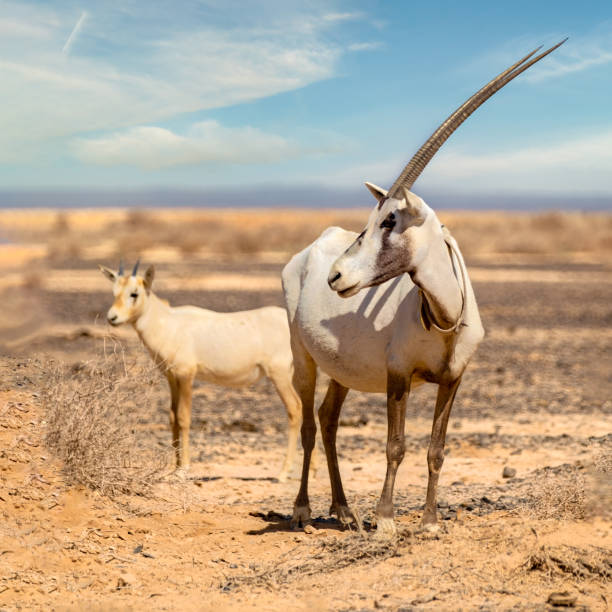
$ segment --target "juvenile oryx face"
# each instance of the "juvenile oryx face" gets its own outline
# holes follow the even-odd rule
[[[114,302],[107,314],[107,320],[111,325],[116,326],[137,320],[142,313],[150,292],[154,276],[154,269],[151,265],[146,271],[144,277],[137,274],[138,264],[137,262],[131,275],[125,277],[122,265],[117,273],[103,266],[99,266],[101,271],[113,284]]]
[[[380,284],[403,273],[413,271],[425,257],[433,236],[431,232],[441,232],[440,225],[436,220],[436,216],[423,200],[406,189],[401,190],[397,198],[388,198],[386,191],[370,183],[365,184],[379,202],[371,214],[365,229],[348,249],[332,265],[328,278],[328,285],[342,297],[350,297],[362,289]]]

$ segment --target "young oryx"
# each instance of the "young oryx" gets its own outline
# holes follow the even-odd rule
[[[331,482],[332,501],[330,510],[344,524],[358,522],[346,502],[336,456],[336,434],[340,410],[349,388],[370,392],[386,392],[388,413],[387,472],[376,514],[378,534],[394,533],[392,496],[396,472],[403,458],[405,409],[410,389],[428,381],[439,385],[427,458],[429,475],[423,525],[432,527],[436,522],[436,492],[439,473],[444,459],[444,445],[450,411],[465,368],[484,335],[475,298],[462,255],[455,240],[426,203],[408,190],[429,161],[452,132],[482,103],[522,71],[555,49],[558,45],[525,63],[537,49],[490,82],[453,113],[418,151],[388,192],[370,183],[365,183],[378,202],[361,234],[329,227],[314,243],[293,257],[281,273],[289,317],[295,370],[294,383],[303,403],[302,441],[304,457],[301,486],[294,505],[293,525],[309,521],[308,474],[316,429],[313,407],[317,365],[331,378],[319,415]]]
[[[114,326],[130,322],[157,365],[167,378],[171,394],[170,422],[177,466],[186,470],[190,465],[189,432],[191,419],[192,383],[195,378],[229,387],[243,387],[253,384],[263,376],[270,378],[285,405],[289,419],[289,430],[287,454],[278,479],[284,482],[294,463],[300,420],[300,400],[292,385],[293,368],[288,324],[285,310],[278,307],[266,307],[242,312],[220,313],[192,306],[171,307],[152,292],[154,269],[151,265],[142,276],[138,275],[138,262],[129,276],[124,275],[123,266],[116,272],[100,265],[101,272],[113,283],[114,302],[107,314],[108,322]]]

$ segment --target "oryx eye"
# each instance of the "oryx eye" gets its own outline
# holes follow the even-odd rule
[[[396,223],[396,219],[395,215],[392,211],[383,221],[380,226],[380,228],[393,229]]]
[[[138,297],[138,293],[136,292],[132,292],[130,295],[130,297],[136,299]]]

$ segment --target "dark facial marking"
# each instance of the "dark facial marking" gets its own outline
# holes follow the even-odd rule
[[[373,284],[380,284],[393,277],[389,270],[394,262],[393,250],[389,238],[390,232],[385,231],[382,235],[381,243],[381,247],[377,254],[376,261],[376,268],[379,272],[373,280]]]
[[[384,203],[388,198],[387,197],[383,197],[379,202],[377,206],[377,208],[379,211],[382,207]]]
[[[395,212],[390,212],[385,219],[381,222],[380,227],[382,229],[387,229],[391,230],[395,227],[396,223],[396,217],[394,213]]]

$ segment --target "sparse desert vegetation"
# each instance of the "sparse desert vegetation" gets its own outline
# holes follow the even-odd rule
[[[158,293],[176,305],[190,303],[223,311],[282,303],[279,275],[285,260],[331,224],[361,229],[370,210],[118,210],[0,211],[0,290],[4,304],[0,339],[0,609],[189,609],[479,610],[546,610],[553,593],[569,592],[564,601],[593,610],[607,610],[612,567],[611,492],[612,420],[610,361],[612,310],[612,215],[604,213],[500,213],[450,212],[440,214],[466,255],[487,335],[468,369],[451,418],[438,504],[442,528],[436,535],[418,529],[427,473],[426,452],[431,421],[432,389],[418,389],[410,399],[406,430],[406,455],[398,475],[395,501],[399,538],[383,543],[372,538],[372,518],[385,468],[386,419],[384,397],[351,392],[342,413],[338,449],[349,501],[364,520],[364,533],[343,532],[329,516],[329,483],[324,465],[312,482],[313,526],[305,531],[290,532],[288,521],[299,481],[272,482],[286,445],[286,414],[270,382],[235,391],[198,382],[195,388],[191,440],[194,468],[185,480],[170,471],[166,386],[130,329],[108,329],[102,321],[112,299],[96,264],[116,266],[120,257],[156,264]]]

